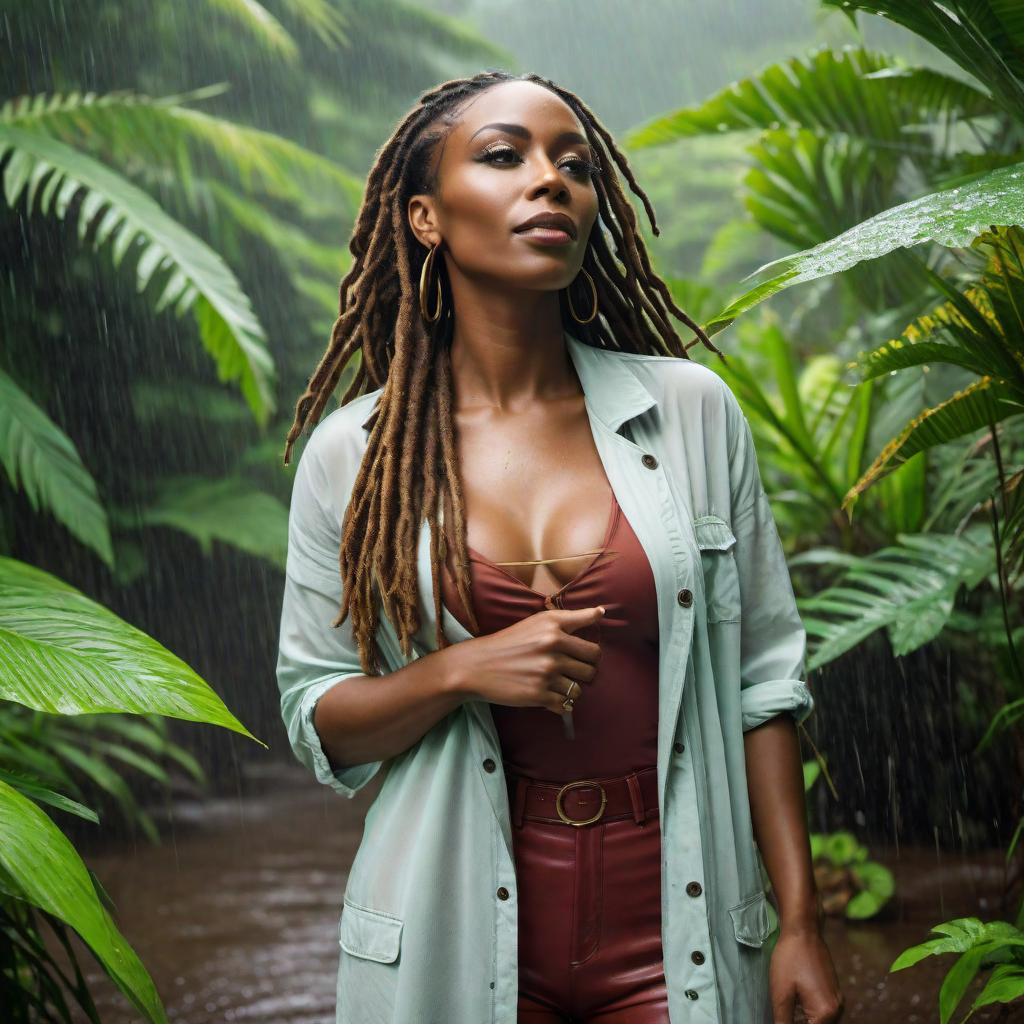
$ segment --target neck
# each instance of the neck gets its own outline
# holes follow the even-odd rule
[[[457,410],[485,406],[504,412],[513,412],[537,402],[577,395],[582,391],[566,346],[557,292],[530,290],[511,297],[506,289],[500,294],[483,294],[477,289],[463,289],[463,294],[454,293],[457,312],[451,348],[451,359]]]

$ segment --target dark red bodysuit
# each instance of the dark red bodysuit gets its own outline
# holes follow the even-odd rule
[[[482,635],[495,632],[546,608],[582,608],[603,605],[607,611],[599,622],[576,633],[601,645],[601,655],[594,681],[584,684],[573,711],[575,739],[566,738],[561,718],[545,708],[490,705],[507,767],[533,778],[555,781],[620,775],[656,764],[658,709],[658,608],[653,577],[646,554],[612,493],[610,518],[601,550],[574,578],[550,595],[538,592],[479,552],[469,547],[473,600]],[[446,607],[469,631],[469,622],[448,568],[442,574],[441,592]]]

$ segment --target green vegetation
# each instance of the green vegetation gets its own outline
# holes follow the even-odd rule
[[[62,4],[58,40],[50,6],[13,3],[0,3],[13,41],[6,100],[0,108],[0,231],[5,254],[0,372],[0,1002],[9,1021],[99,1019],[69,938],[80,936],[145,1020],[167,1019],[148,972],[114,922],[110,901],[66,834],[80,821],[99,826],[104,803],[154,843],[160,832],[133,790],[141,780],[166,787],[175,771],[206,784],[200,761],[169,733],[168,719],[211,724],[255,740],[216,690],[183,649],[202,616],[190,585],[185,625],[164,610],[206,566],[250,568],[232,611],[257,660],[270,623],[252,580],[284,566],[289,482],[280,461],[291,410],[335,318],[348,238],[374,150],[419,92],[462,72],[515,61],[487,39],[502,3],[449,2],[444,15],[400,1],[296,0]],[[1019,775],[1024,765],[1021,574],[1024,557],[1024,165],[1024,8],[1014,0],[821,0],[815,46],[796,28],[757,41],[764,64],[730,84],[703,85],[708,64],[656,75],[676,107],[619,133],[666,229],[652,247],[675,299],[711,333],[729,330],[721,372],[744,405],[794,573],[815,671],[883,636],[897,658],[941,639],[998,684],[974,695],[959,687],[950,709]],[[956,955],[939,996],[940,1020],[952,1021],[976,980],[982,984],[967,1010],[1024,999],[1024,902],[1012,922],[966,917],[934,925],[937,937],[904,951],[890,969],[908,969],[928,955]],[[845,921],[877,916],[894,894],[893,877],[850,830],[812,834],[818,882]],[[1006,863],[1024,863],[1024,803],[1018,799]],[[880,22],[903,30],[900,46],[867,45],[862,34]],[[655,3],[633,13],[641,32],[665,13]],[[821,753],[805,766],[807,790],[828,771]],[[72,968],[53,957],[47,928]]]

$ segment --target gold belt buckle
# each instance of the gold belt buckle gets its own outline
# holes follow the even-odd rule
[[[563,785],[556,796],[556,811],[563,822],[576,826],[581,826],[592,823],[600,819],[606,806],[607,798],[605,790],[601,783],[595,780],[576,780]],[[593,816],[584,820],[575,820],[568,817],[562,808],[561,800],[565,792],[571,788],[595,784],[601,791],[601,803],[598,812]]]

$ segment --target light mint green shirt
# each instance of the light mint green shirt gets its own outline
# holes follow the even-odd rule
[[[753,838],[746,779],[743,732],[785,711],[801,722],[812,712],[813,699],[804,679],[806,641],[779,535],[760,477],[749,424],[729,387],[716,372],[692,360],[594,349],[566,332],[566,344],[583,388],[593,437],[609,482],[653,569],[659,618],[659,707],[657,773],[662,842],[662,935],[671,1024],[771,1024],[767,965],[778,918],[764,891],[769,880]],[[369,433],[362,426],[381,391],[377,389],[328,414],[314,429],[298,461],[293,488],[277,673],[282,714],[295,755],[320,781],[349,798],[383,770],[383,783],[366,816],[364,832],[347,881],[340,918],[336,1024],[517,1024],[517,887],[502,753],[488,701],[469,700],[433,726],[416,744],[391,759],[332,770],[311,720],[316,702],[326,690],[362,673],[349,622],[331,627],[341,604],[340,526]],[[413,656],[436,650],[428,529],[423,521],[417,549],[421,622]],[[392,624],[382,615],[378,645],[388,673],[406,665]],[[443,605],[445,634],[456,643],[471,636]]]

